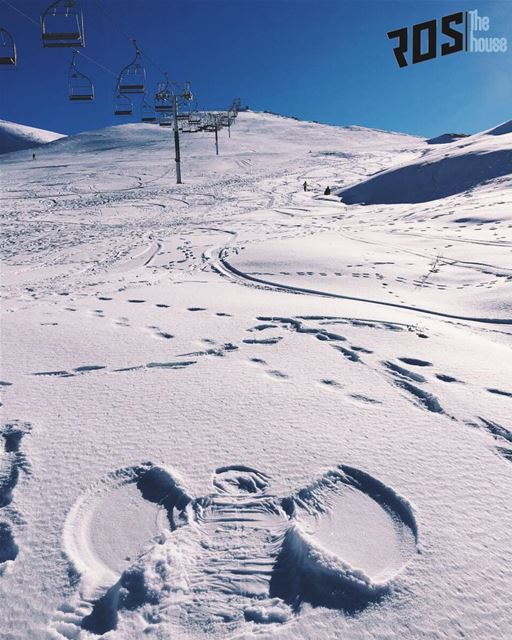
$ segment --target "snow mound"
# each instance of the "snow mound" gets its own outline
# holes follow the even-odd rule
[[[0,120],[0,154],[8,153],[31,148],[52,142],[65,136],[61,134],[41,129],[15,123],[3,120]]]
[[[339,193],[347,204],[363,203],[373,204],[417,203],[440,199],[469,190],[484,182],[512,173],[512,136],[509,132],[511,123],[506,123],[494,129],[465,138],[457,143],[452,143],[448,149],[444,147],[426,150],[422,156],[406,164],[386,170],[344,190]]]

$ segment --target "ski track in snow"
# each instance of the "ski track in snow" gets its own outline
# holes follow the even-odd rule
[[[28,167],[24,152],[0,157],[5,185],[1,198],[5,353],[0,387],[7,419],[0,433],[0,597],[4,599],[9,640],[31,637],[87,640],[104,635],[110,639],[267,637],[368,640],[372,637],[502,639],[512,623],[508,606],[511,514],[507,504],[512,481],[511,258],[511,179],[505,175],[440,199],[412,204],[345,205],[335,196],[322,196],[326,184],[335,192],[391,167],[416,161],[426,153],[424,140],[360,128],[340,129],[261,114],[241,113],[231,139],[221,138],[221,157],[214,158],[209,136],[183,136],[185,185],[175,186],[168,132],[134,124],[67,138],[40,149]],[[475,601],[488,618],[475,614]],[[35,427],[15,419],[24,415]]]

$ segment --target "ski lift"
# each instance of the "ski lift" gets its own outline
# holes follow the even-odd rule
[[[10,33],[4,29],[0,27],[0,66],[16,66],[16,48],[14,40]]]
[[[184,83],[184,89],[182,94],[182,98],[187,101],[192,101],[193,99],[193,95],[191,89],[191,83],[188,81]]]
[[[155,111],[159,113],[171,113],[173,110],[173,97],[172,92],[170,86],[170,82],[167,73],[165,74],[166,80],[157,84],[157,91],[155,95]]]
[[[209,113],[206,116],[206,120],[204,124],[202,129],[205,131],[210,132],[214,132],[219,129],[218,128],[217,118],[215,114]]]
[[[127,96],[119,92],[119,88],[114,98],[114,115],[119,116],[128,116],[132,115],[133,111],[133,107],[131,99]]]
[[[182,131],[185,133],[193,133],[197,132],[201,130],[201,123],[200,118],[198,122],[192,121],[191,121],[189,117],[189,120],[185,122],[182,123]]]
[[[84,74],[77,69],[75,60],[78,53],[78,51],[74,50],[71,64],[69,69],[68,84],[68,89],[69,99],[72,101],[92,101],[94,98],[94,88],[91,80]]]
[[[85,46],[83,19],[83,14],[79,4],[76,0],[57,0],[50,5],[41,15],[41,28],[43,44],[44,47],[81,47]]]
[[[192,112],[188,114],[188,120],[182,122],[182,131],[185,133],[194,133],[202,130],[202,121],[201,116],[199,112]]]
[[[147,123],[154,123],[157,119],[154,107],[148,102],[146,96],[144,96],[141,106],[141,121]]]
[[[135,40],[132,40],[135,50],[135,57],[133,61],[122,69],[118,78],[118,89],[120,93],[127,94],[138,94],[145,93],[145,85],[146,73],[142,59],[142,55],[137,45]]]
[[[159,126],[164,127],[173,127],[174,123],[172,115],[168,114],[161,114],[159,120]]]
[[[230,126],[231,122],[228,114],[227,114],[220,116],[220,125],[224,127]]]
[[[177,116],[178,121],[182,124],[185,122],[189,123],[189,118],[192,111],[190,104],[189,104],[193,98],[192,99],[192,95],[189,90],[187,95],[190,95],[190,98],[185,98],[182,94],[180,102],[181,109]]]

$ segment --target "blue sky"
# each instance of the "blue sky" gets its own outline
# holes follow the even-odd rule
[[[475,132],[512,118],[512,0],[81,0],[85,18],[86,46],[82,52],[115,74],[133,57],[133,49],[123,33],[134,37],[152,62],[147,62],[149,86],[152,92],[161,75],[159,69],[167,70],[174,80],[190,79],[200,104],[212,108],[227,106],[236,95],[253,110],[267,110],[333,124],[356,124],[429,136],[446,131]],[[78,62],[82,70],[94,79],[97,99],[91,104],[70,103],[67,97],[67,73],[72,51],[42,48],[38,27],[0,0],[0,24],[15,36],[19,60],[17,69],[1,69],[0,117],[68,134],[132,120],[116,118],[111,111],[115,76],[82,57]],[[496,54],[456,54],[400,69],[395,61],[387,31],[456,12],[475,9],[491,18],[490,36],[508,36],[509,52]],[[9,3],[37,22],[48,0],[8,0]],[[114,19],[101,12],[102,5]]]

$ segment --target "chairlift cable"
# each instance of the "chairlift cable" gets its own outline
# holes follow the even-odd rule
[[[34,24],[39,28],[39,22],[38,22],[31,17],[29,16],[6,0],[2,0],[5,4],[18,13],[27,19]]]
[[[97,4],[104,14],[114,25],[123,36],[132,43],[134,39],[133,36],[128,35],[126,31],[122,27],[118,20],[112,16],[112,14],[105,9],[102,2],[99,0],[95,0],[96,4]],[[140,50],[140,47],[139,50],[144,59],[151,63],[159,72],[163,74],[164,72],[145,51]]]
[[[101,10],[107,18],[111,21],[121,34],[132,43],[133,37],[128,35],[121,26],[119,22],[106,10],[100,0],[95,0],[96,3]]]
[[[113,76],[117,78],[118,74],[103,65],[81,51],[77,50],[76,53],[96,65],[103,70]]]
[[[89,61],[96,65],[103,70],[108,73],[115,77],[117,77],[118,74],[103,65],[91,57],[79,50],[77,50],[77,53],[85,58]],[[17,12],[28,20],[36,26],[40,30],[40,24],[35,20],[13,5],[7,0],[0,0],[5,4]]]

